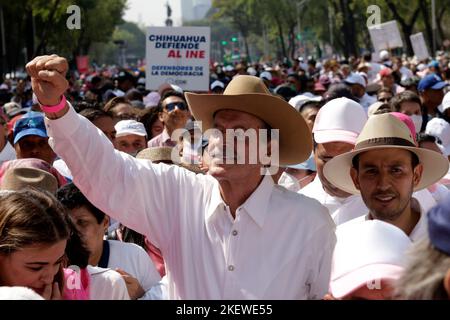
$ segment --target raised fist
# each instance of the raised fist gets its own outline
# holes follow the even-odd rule
[[[66,59],[55,55],[51,55],[49,56],[38,56],[26,65],[27,72],[31,77],[33,91],[39,101],[43,105],[50,106],[57,105],[60,101],[62,96],[68,87],[68,82],[65,78],[68,68],[68,64]]]

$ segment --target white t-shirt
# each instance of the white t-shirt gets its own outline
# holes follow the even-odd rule
[[[87,270],[90,275],[90,294],[90,300],[130,300],[127,287],[125,282],[123,278],[119,273],[114,270],[91,266],[87,266]]]
[[[141,286],[146,293],[139,299],[146,300],[160,300],[164,298],[159,282],[160,282],[161,278],[157,270],[146,251],[139,246],[133,243],[129,243],[113,240],[108,240],[110,251],[108,263],[108,268],[114,269],[119,268],[130,274],[138,280]]]

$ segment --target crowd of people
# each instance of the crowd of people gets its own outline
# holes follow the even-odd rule
[[[93,299],[315,299],[338,300],[361,299],[450,299],[450,54],[439,51],[434,59],[423,61],[382,51],[376,58],[369,53],[343,61],[306,59],[269,63],[211,64],[209,92],[189,92],[165,82],[156,90],[146,90],[144,71],[101,67],[85,75],[69,72],[67,60],[55,55],[38,57],[27,64],[27,77],[5,79],[0,86],[0,298],[89,300]],[[254,138],[244,134],[242,150],[232,144],[243,137],[224,135],[230,131],[275,131],[279,134]],[[264,155],[275,156],[276,172],[270,171]],[[253,145],[260,151],[251,162]],[[205,133],[212,128],[224,136]]]

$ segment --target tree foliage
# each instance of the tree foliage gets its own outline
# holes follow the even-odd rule
[[[216,0],[212,2],[217,11],[214,19],[230,19],[233,28],[245,35],[245,39],[255,39],[254,35],[261,37],[263,30],[268,30],[272,51],[276,52],[279,58],[288,57],[293,58],[299,54],[298,45],[306,43],[323,46],[330,45],[336,52],[348,57],[352,55],[357,55],[366,50],[372,50],[372,46],[367,28],[368,6],[375,5],[379,6],[381,14],[381,23],[396,19],[405,44],[404,52],[412,54],[412,47],[409,39],[410,35],[419,32],[423,32],[431,50],[432,44],[431,0],[412,0],[408,1],[398,0],[276,0]],[[450,38],[450,9],[446,0],[436,0],[437,38],[437,49],[442,48],[443,41]],[[250,47],[260,45],[260,41],[248,43]],[[301,28],[300,33],[298,29],[299,21]]]

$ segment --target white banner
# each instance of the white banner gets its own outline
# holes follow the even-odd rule
[[[195,91],[209,91],[209,85],[210,40],[210,27],[150,27],[147,29],[146,46],[146,88],[150,90],[157,90],[162,83],[168,83],[176,85],[180,87],[184,90]]]
[[[422,32],[418,33],[410,36],[410,38],[414,53],[418,60],[424,60],[430,57],[428,49]]]
[[[382,50],[387,50],[399,47],[403,47],[403,43],[397,24],[395,20],[377,25],[372,26],[368,28],[375,51],[378,52]]]

